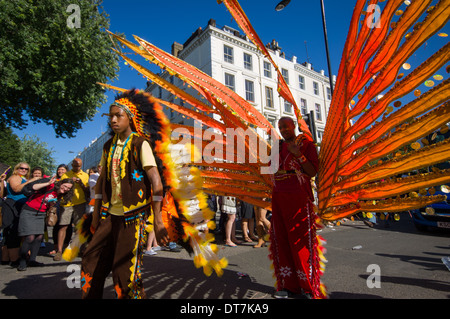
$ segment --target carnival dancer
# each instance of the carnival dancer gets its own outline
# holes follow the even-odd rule
[[[318,169],[318,158],[316,149],[314,144],[302,135],[296,136],[295,131],[295,123],[291,118],[283,117],[279,120],[278,126],[283,139],[280,146],[279,169],[274,177],[274,186],[272,196],[271,242],[270,250],[277,282],[274,298],[287,298],[292,294],[300,294],[306,297],[321,298],[325,297],[324,288],[320,281],[322,270],[320,266],[319,250],[321,249],[320,240],[316,236],[316,215],[313,208],[314,199],[310,182],[311,177],[315,176]]]
[[[129,90],[118,96],[110,107],[109,118],[111,128],[115,134],[104,146],[100,164],[102,170],[95,189],[95,202],[91,228],[94,234],[83,255],[81,281],[83,298],[102,298],[105,279],[111,271],[115,290],[118,298],[144,298],[145,294],[141,279],[142,255],[145,249],[145,223],[151,208],[154,215],[154,231],[159,245],[165,245],[169,239],[161,217],[161,202],[163,198],[163,188],[165,183],[160,159],[154,155],[155,142],[161,139],[158,134],[161,124],[154,109],[155,103],[150,95],[141,91]]]

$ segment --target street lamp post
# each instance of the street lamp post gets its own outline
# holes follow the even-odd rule
[[[329,53],[328,40],[326,24],[325,15],[325,11],[324,4],[323,0],[320,0],[321,4],[322,19],[323,25],[324,38],[325,42],[326,52],[328,68],[330,85],[331,95],[333,96],[334,89],[334,85],[332,79],[332,73],[330,60]]]
[[[324,4],[323,0],[320,0],[321,4],[322,19],[323,25],[324,36],[326,52],[328,68],[330,85],[331,95],[333,95],[334,89],[334,85],[332,79],[332,73],[330,59],[329,55],[328,40],[326,25]],[[289,4],[291,0],[284,0],[280,2],[279,2],[275,8],[276,11],[280,11],[286,7]]]
[[[286,7],[290,2],[292,0],[284,0],[280,2],[280,4],[279,2],[275,8],[276,11],[280,11]]]

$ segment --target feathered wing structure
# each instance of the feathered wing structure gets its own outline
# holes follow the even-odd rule
[[[407,62],[410,57],[447,23],[450,11],[450,1],[413,1],[393,0],[385,2],[358,0],[356,4],[343,54],[321,146],[318,179],[319,214],[323,220],[336,220],[363,211],[397,212],[422,207],[428,204],[445,200],[445,196],[425,196],[434,194],[434,186],[450,183],[450,172],[445,169],[435,169],[430,173],[422,173],[420,169],[448,161],[450,157],[449,137],[447,124],[450,120],[448,97],[449,81],[436,73],[449,61],[449,44],[444,42],[443,47],[414,68]],[[252,27],[237,0],[219,0],[224,3],[239,25],[266,57],[270,56]],[[374,22],[371,15],[364,10],[370,5],[384,6],[378,20]],[[432,145],[427,137],[435,131],[444,139]],[[402,107],[400,99],[413,94],[413,99]],[[433,79],[443,82],[433,87]],[[413,171],[417,176],[412,177],[406,176]],[[405,198],[398,197],[405,194],[410,194]]]
[[[203,180],[203,188],[205,192],[219,195],[234,196],[260,207],[269,208],[271,203],[263,200],[271,197],[272,181],[270,175],[261,173],[261,166],[268,166],[269,158],[261,158],[262,150],[270,154],[271,147],[255,128],[259,128],[264,132],[274,132],[270,123],[251,104],[221,83],[213,79],[193,66],[167,53],[135,35],[140,47],[116,35],[110,34],[122,44],[172,74],[178,77],[204,97],[208,104],[202,102],[158,76],[122,53],[118,52],[128,64],[149,79],[191,105],[193,107],[182,106],[162,100],[157,100],[162,104],[202,124],[194,127],[182,125],[172,125],[172,129],[178,133],[188,137],[188,142],[193,141],[198,150],[204,156],[191,163],[201,168],[200,173]],[[220,121],[214,118],[208,115],[220,115]],[[103,83],[105,87],[117,89]]]
[[[428,204],[445,200],[445,196],[432,196],[435,187],[450,182],[450,171],[436,168],[427,174],[423,168],[448,161],[450,153],[447,124],[450,120],[450,107],[448,101],[448,79],[433,87],[431,79],[443,80],[437,72],[448,63],[450,54],[448,43],[443,43],[443,47],[420,64],[412,65],[408,63],[410,57],[447,23],[450,12],[450,1],[444,0],[432,5],[432,1],[413,1],[408,5],[399,0],[392,0],[380,4],[383,8],[377,25],[371,24],[365,11],[367,2],[357,0],[343,54],[320,151],[320,168],[318,179],[319,214],[324,219],[332,220],[342,218],[363,211],[399,212],[422,207]],[[431,145],[428,136],[434,132],[442,136],[443,140]],[[402,106],[401,98],[411,100]],[[407,176],[412,171],[416,176]]]
[[[450,0],[442,0],[434,4],[432,0],[416,1],[391,0],[386,2],[357,0],[343,54],[319,155],[320,164],[317,178],[318,214],[323,220],[336,220],[362,211],[373,212],[399,212],[444,200],[444,196],[433,196],[435,187],[450,182],[450,171],[439,167],[450,159],[448,86],[449,82],[437,73],[449,62],[449,45],[445,43],[442,48],[420,63],[412,63],[409,58],[446,24],[450,11]],[[272,181],[269,174],[261,174],[261,168],[268,164],[261,156],[261,146],[271,150],[261,135],[261,131],[267,133],[274,128],[252,105],[222,84],[191,65],[167,53],[135,35],[138,45],[112,34],[124,46],[182,80],[202,96],[203,100],[198,99],[160,77],[122,53],[118,52],[127,63],[147,78],[189,104],[190,108],[158,99],[161,104],[202,124],[197,126],[172,125],[172,131],[191,140],[203,157],[191,161],[190,166],[199,166],[203,190],[207,193],[236,197],[260,207],[270,209],[271,203],[263,200],[271,197]],[[271,63],[278,69],[236,0],[222,0],[239,25]],[[279,95],[293,104],[298,121],[307,138],[311,136],[301,116],[283,77],[279,77]],[[370,5],[377,5],[382,9],[379,19],[373,23],[365,10]],[[205,263],[197,258],[196,265]],[[173,142],[179,142],[172,133]],[[235,143],[235,138],[242,139]]]

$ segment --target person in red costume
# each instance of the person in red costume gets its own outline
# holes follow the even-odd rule
[[[317,217],[314,211],[314,199],[310,179],[316,175],[318,168],[318,155],[314,143],[302,135],[296,136],[295,131],[295,123],[291,118],[283,117],[279,120],[278,127],[283,138],[279,150],[279,168],[274,177],[274,185],[272,195],[272,216],[270,233],[271,237],[270,256],[273,262],[276,279],[276,287],[275,298],[287,298],[293,294],[299,294],[305,297],[325,298],[324,288],[320,281],[321,269],[318,249],[320,249],[319,241],[316,235],[316,221]]]

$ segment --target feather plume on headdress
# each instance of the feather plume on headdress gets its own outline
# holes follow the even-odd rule
[[[171,197],[171,201],[164,199],[162,209],[163,219],[172,241],[177,242],[191,254],[194,254],[194,263],[197,268],[202,267],[207,276],[211,275],[213,270],[221,277],[223,270],[227,265],[226,258],[219,259],[217,255],[217,247],[213,244],[214,236],[205,230],[214,226],[209,220],[214,217],[214,213],[210,211],[206,203],[206,197],[202,190],[202,181],[199,172],[194,168],[183,168],[183,162],[179,159],[172,160],[170,139],[171,131],[170,124],[163,112],[160,104],[149,93],[133,89],[119,94],[112,105],[122,108],[128,115],[133,125],[133,130],[139,135],[147,139],[155,156],[157,166],[166,195]],[[77,225],[77,235],[63,254],[64,259],[69,261],[76,257],[80,246],[89,239],[84,230],[90,228],[85,224],[90,223],[90,219],[86,218]],[[152,231],[152,218],[149,218],[150,226],[145,230]]]

